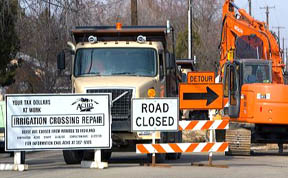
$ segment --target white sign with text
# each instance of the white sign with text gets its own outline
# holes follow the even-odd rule
[[[6,99],[7,115],[6,114],[5,147],[6,151],[37,150],[64,149],[106,149],[111,148],[111,127],[110,108],[111,94],[60,94],[34,95],[30,95],[6,95]]]
[[[179,113],[179,109],[178,104],[179,106],[178,98],[144,98],[142,99],[133,99],[132,102],[132,131],[177,131],[178,129]]]

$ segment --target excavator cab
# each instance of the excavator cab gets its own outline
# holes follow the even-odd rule
[[[224,96],[229,103],[225,106],[224,111],[230,118],[238,118],[240,111],[241,89],[244,84],[247,85],[257,83],[272,83],[272,75],[271,71],[272,65],[271,61],[255,59],[239,59],[232,62],[228,61],[225,65],[224,72]]]

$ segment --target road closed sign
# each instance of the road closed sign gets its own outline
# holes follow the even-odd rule
[[[134,98],[136,99],[132,99],[132,131],[178,131],[179,111],[178,103],[178,98],[156,98],[138,99]]]
[[[49,95],[6,95],[6,105],[7,110],[6,121],[5,148],[7,151],[38,150],[65,149],[96,149],[111,148],[111,129],[110,106],[110,94],[53,94]]]

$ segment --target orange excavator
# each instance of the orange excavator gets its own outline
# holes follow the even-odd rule
[[[252,17],[243,9],[238,8],[233,0],[225,0],[223,7],[222,28],[221,39],[219,47],[221,51],[219,74],[220,80],[224,86],[224,109],[221,116],[228,117],[231,122],[242,123],[245,128],[245,134],[231,130],[226,132],[226,139],[230,144],[230,149],[231,153],[250,154],[250,143],[278,143],[280,152],[283,152],[283,143],[288,143],[288,86],[284,85],[283,72],[284,65],[280,55],[279,47],[275,36],[270,32],[265,23],[257,20]]]

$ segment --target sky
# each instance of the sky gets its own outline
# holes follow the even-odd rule
[[[281,47],[282,49],[282,37],[286,38],[285,41],[285,48],[287,48],[288,46],[288,0],[251,0],[252,4],[252,15],[255,19],[266,22],[266,9],[260,9],[260,7],[266,7],[267,5],[272,7],[276,6],[273,8],[269,9],[269,24],[270,30],[277,32],[275,33],[277,34],[279,30],[272,27],[281,26],[285,27],[285,29],[280,29]],[[249,12],[249,5],[248,0],[234,0],[235,4],[240,8],[242,8]]]

